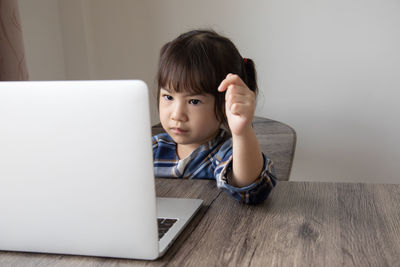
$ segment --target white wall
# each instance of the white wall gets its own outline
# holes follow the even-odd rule
[[[297,153],[292,178],[306,180],[364,181],[369,182],[400,182],[400,146],[398,140],[400,133],[400,122],[397,117],[400,111],[398,103],[400,84],[400,30],[400,2],[388,0],[382,1],[375,0],[361,1],[292,1],[290,8],[283,2],[277,0],[266,13],[267,21],[266,55],[267,69],[264,86],[269,90],[267,105],[261,112],[291,124],[298,131],[298,140]]]
[[[91,78],[96,79],[139,79],[143,80],[148,84],[150,88],[153,88],[154,81],[159,48],[154,41],[154,38],[157,34],[152,13],[152,6],[149,5],[150,1],[144,1],[120,0],[116,1],[100,0],[85,0],[83,4],[89,38],[88,49],[92,54],[91,59],[92,73]],[[151,114],[153,123],[157,122],[156,94],[152,94],[152,103],[154,107]]]
[[[63,50],[64,49],[59,16],[59,2],[52,0],[42,0],[38,1],[24,0],[18,0],[22,27],[25,45],[27,65],[29,73],[30,80],[61,80],[66,79]]]
[[[81,80],[86,79],[92,79],[94,75],[94,63],[93,61],[95,57],[94,53],[91,48],[90,23],[87,22],[88,19],[85,12],[84,3],[80,0],[70,0],[66,1],[59,1],[59,10],[56,11],[59,15],[61,23],[61,30],[63,42],[63,54],[64,58],[65,72],[67,79]]]
[[[288,123],[298,132],[298,142],[291,180],[303,180],[400,183],[400,146],[396,139],[400,134],[400,123],[396,116],[400,111],[397,100],[400,96],[400,74],[400,26],[400,2],[395,0],[306,1],[284,0],[255,1],[223,0],[219,1],[151,0],[144,1],[122,0],[59,0],[65,65],[65,74],[68,79],[85,78],[99,79],[118,78],[140,78],[145,80],[153,90],[159,47],[186,30],[201,27],[211,27],[231,38],[245,57],[253,58],[258,66],[260,93],[257,114]],[[39,12],[38,7],[28,12],[29,1],[20,1],[22,17],[32,18],[29,27],[23,24],[26,43],[34,43],[36,36],[28,32],[36,27],[31,12]],[[30,64],[30,75],[45,70],[37,61],[33,72]],[[54,5],[45,0],[36,0],[36,6]],[[153,111],[153,122],[157,121],[156,110]],[[55,31],[49,31],[48,35],[58,36]],[[48,21],[53,22],[52,16],[48,15]],[[157,106],[153,97],[153,106]],[[54,78],[49,71],[49,78]]]

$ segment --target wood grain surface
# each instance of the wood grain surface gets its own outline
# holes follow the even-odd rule
[[[162,258],[155,261],[143,261],[90,257],[28,253],[0,252],[0,266],[141,266],[145,265],[158,266],[400,266],[400,185],[378,184],[358,184],[303,182],[280,182],[263,205],[249,206],[238,203],[227,194],[217,189],[214,181],[198,180],[156,179],[157,195],[166,197],[187,197],[200,198],[205,201],[200,211],[178,239]]]

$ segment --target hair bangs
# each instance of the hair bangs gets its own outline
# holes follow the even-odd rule
[[[214,65],[204,53],[199,54],[199,52],[191,49],[173,49],[176,51],[168,51],[161,56],[158,80],[159,87],[174,91],[179,93],[183,92],[193,94],[213,94],[217,91],[218,83],[215,74]]]

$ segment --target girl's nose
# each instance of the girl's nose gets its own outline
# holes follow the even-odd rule
[[[173,110],[171,114],[171,119],[177,121],[186,121],[187,119],[187,117],[184,105],[179,103],[177,103],[174,106]]]

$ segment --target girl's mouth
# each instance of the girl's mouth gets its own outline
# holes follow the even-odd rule
[[[181,128],[171,128],[171,131],[176,134],[185,134],[187,131],[188,133],[188,131]]]

